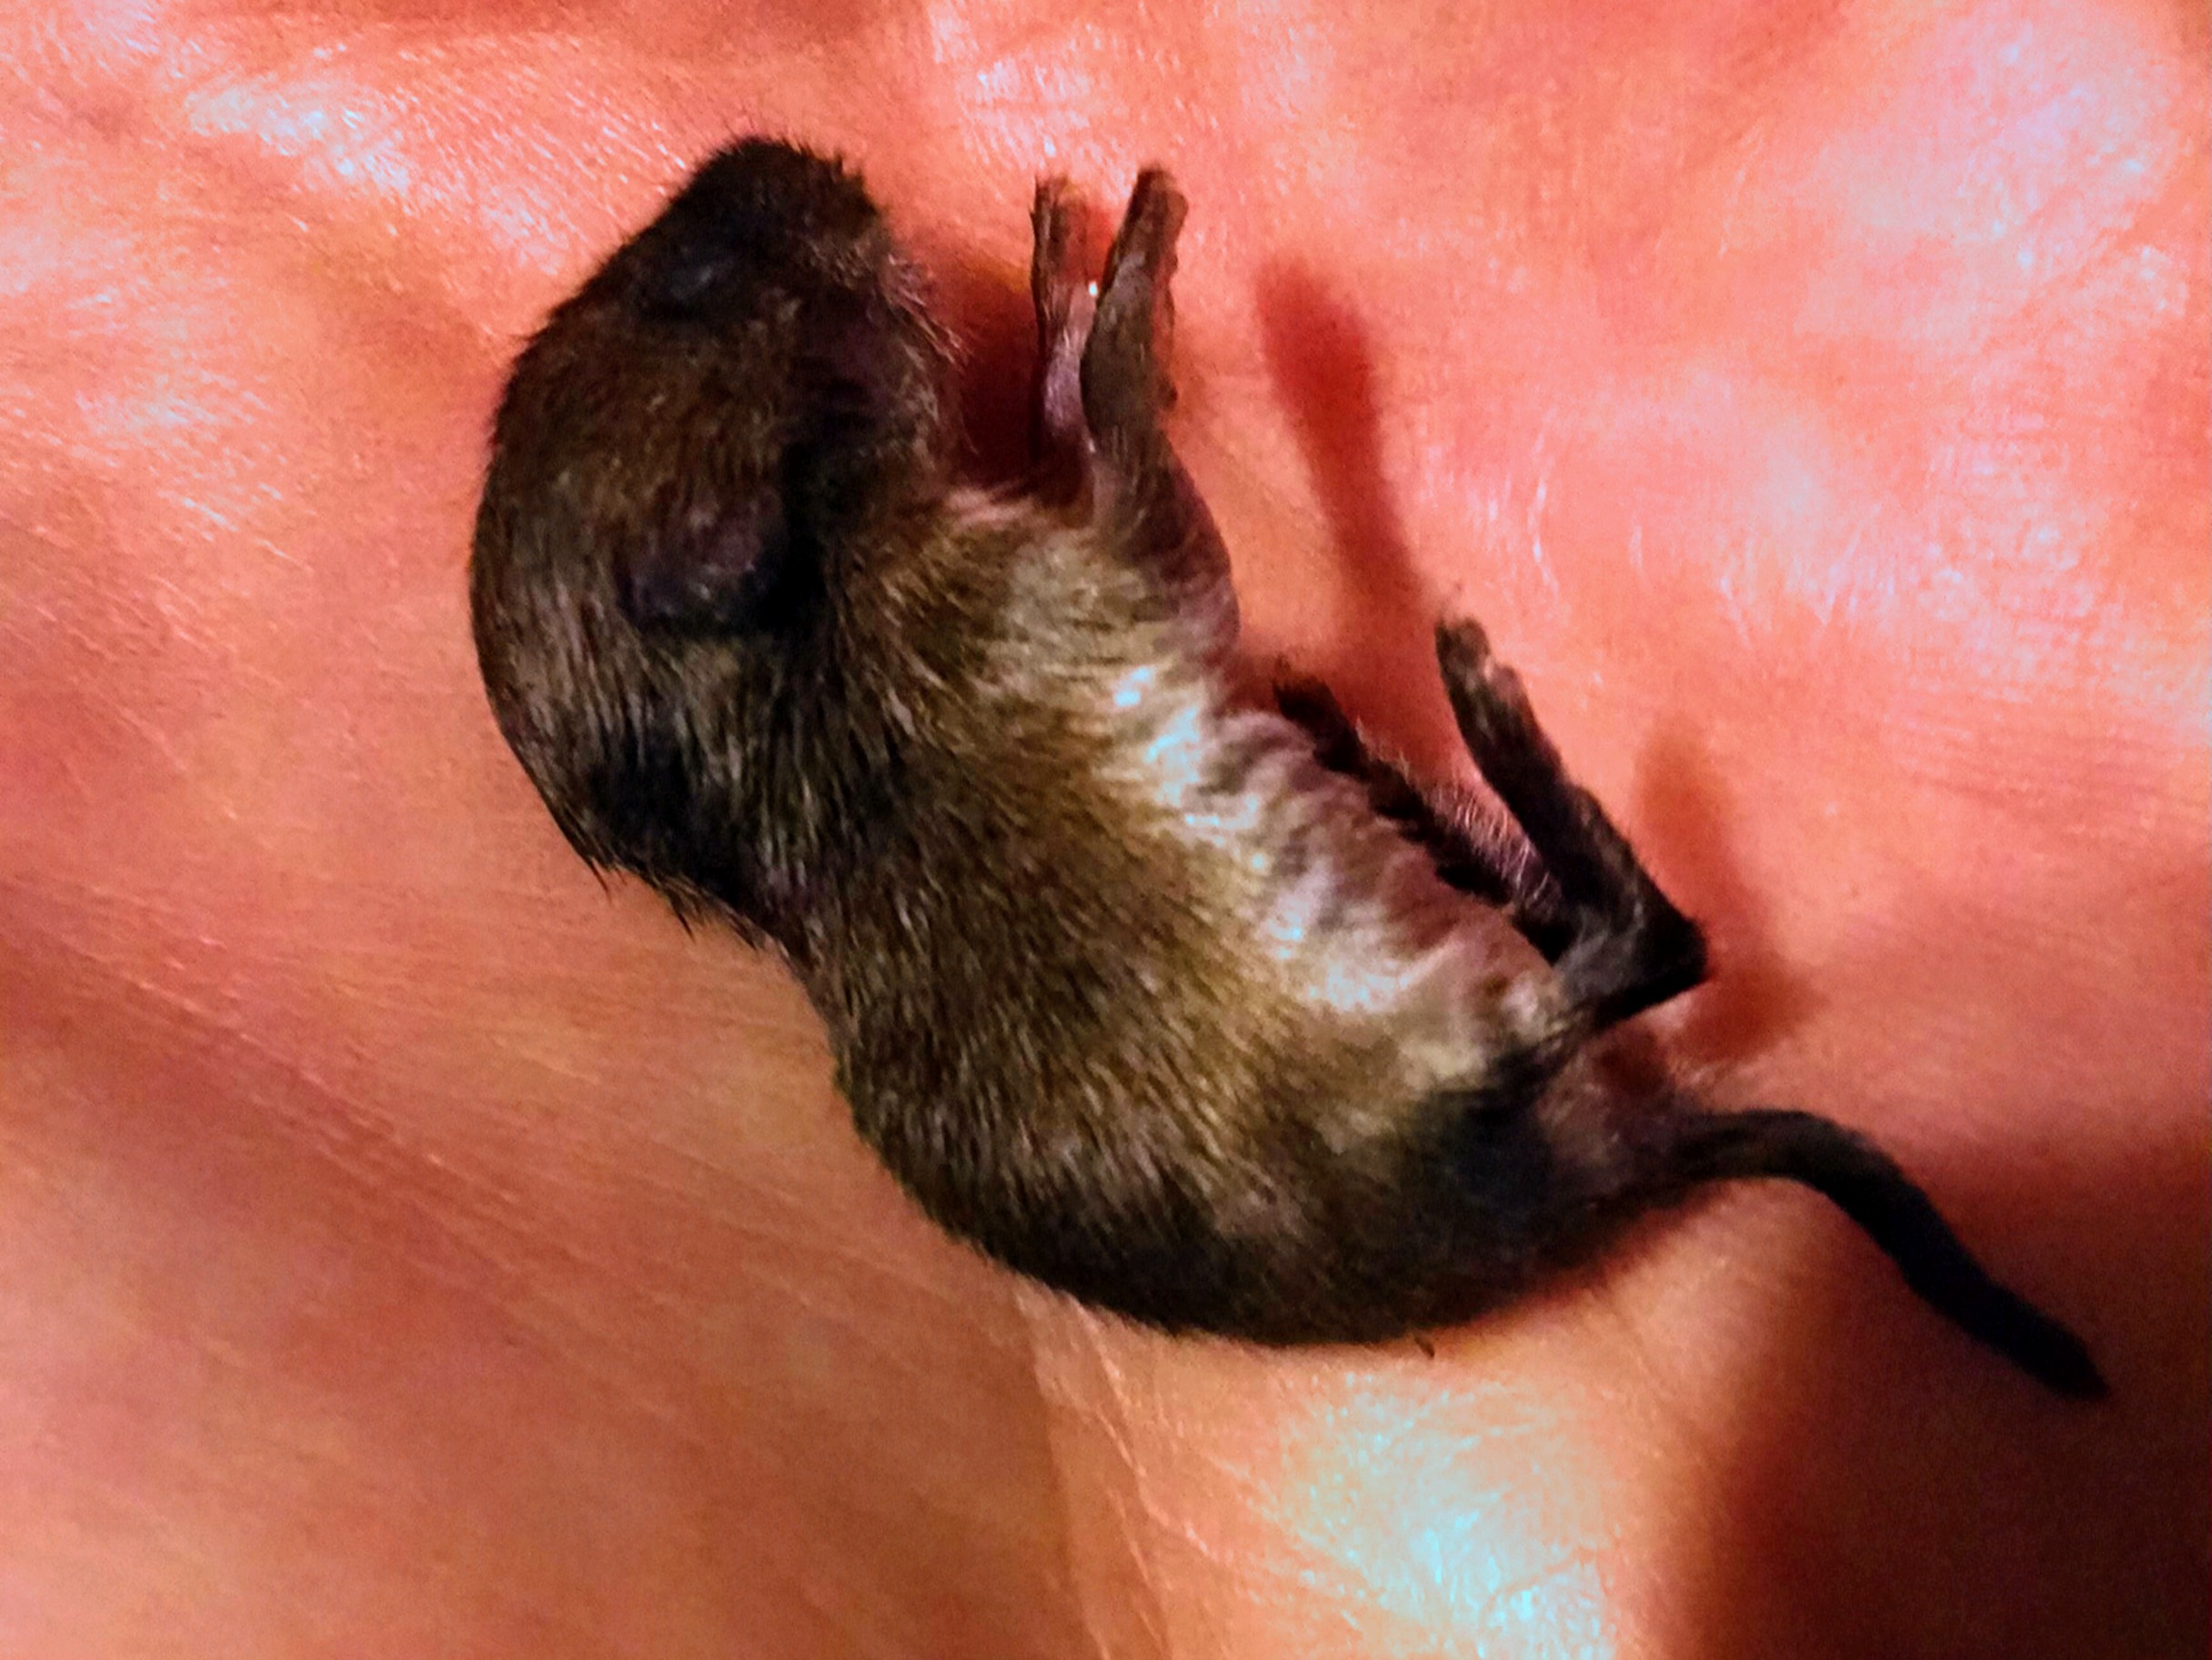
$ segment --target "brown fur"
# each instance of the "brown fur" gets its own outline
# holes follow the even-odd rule
[[[781,951],[822,1015],[859,1129],[930,1215],[1014,1268],[1139,1320],[1278,1342],[1382,1338],[1477,1313],[1704,1180],[1770,1173],[1810,1182],[1847,1208],[1945,1312],[2060,1389],[2101,1387],[2076,1340],[1982,1273],[1915,1187],[1864,1139],[1806,1113],[1714,1113],[1675,1093],[1621,1102],[1581,1059],[1590,1038],[1703,977],[1704,942],[1558,761],[1514,679],[1471,622],[1440,631],[1438,660],[1472,751],[1519,827],[1482,830],[1375,754],[1321,687],[1285,687],[1281,710],[1239,708],[1229,689],[1236,610],[1218,537],[1161,429],[1173,249],[1183,203],[1163,173],[1141,178],[1092,302],[1067,187],[1045,185],[1035,206],[1040,357],[1036,488],[997,498],[959,487],[947,465],[941,340],[881,216],[848,170],[791,146],[755,139],[721,153],[562,308],[520,357],[500,411],[471,569],[478,649],[499,724],[576,849]]]

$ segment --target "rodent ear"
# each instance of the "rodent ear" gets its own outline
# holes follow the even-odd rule
[[[821,586],[823,551],[865,543],[869,523],[920,489],[934,489],[941,415],[933,359],[923,326],[880,295],[833,291],[809,297],[798,312],[796,347],[750,408],[703,399],[698,421],[711,424],[707,438],[689,446],[698,459],[666,480],[633,530],[618,538],[617,578],[623,609],[634,625],[648,631],[701,634],[775,629],[800,619]],[[751,360],[732,349],[723,382],[742,380]],[[729,347],[710,337],[698,347],[701,354]]]
[[[782,608],[794,562],[779,491],[762,488],[737,501],[699,506],[665,516],[649,537],[631,546],[619,564],[618,585],[623,610],[641,630],[676,633],[727,633],[759,627]]]

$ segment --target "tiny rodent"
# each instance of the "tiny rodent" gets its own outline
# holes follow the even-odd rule
[[[1285,682],[1264,708],[1236,693],[1237,607],[1217,530],[1164,433],[1171,277],[1184,202],[1163,170],[1143,172],[1094,286],[1070,186],[1048,180],[1034,198],[1035,474],[1021,490],[986,492],[955,478],[946,385],[950,346],[884,216],[846,166],[788,143],[752,137],[719,152],[558,310],[519,356],[499,407],[469,569],[475,643],[498,723],[569,841],[590,864],[641,876],[688,918],[717,917],[782,955],[819,1012],[858,1129],[926,1212],[1008,1266],[1152,1326],[1281,1343],[1384,1340],[1463,1320],[1592,1255],[1631,1220],[1721,1179],[1780,1176],[1813,1186],[1856,1221],[1935,1308],[2057,1392],[2088,1397],[2105,1384],[2080,1340],[1985,1273],[1896,1163],[1863,1136],[1808,1112],[1714,1110],[1677,1083],[1627,1090],[1599,1062],[1594,1039],[1704,978],[1705,943],[1546,740],[1521,686],[1471,620],[1437,630],[1437,662],[1461,734],[1506,819],[1413,780],[1315,682]]]

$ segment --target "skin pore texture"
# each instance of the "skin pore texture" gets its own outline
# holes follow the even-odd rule
[[[1,25],[10,62],[0,668],[0,1647],[30,1654],[1516,1655],[2165,1655],[2202,1651],[2207,1522],[2207,534],[2206,38],[2191,9],[2013,3],[1949,10],[1811,7],[1145,14],[1145,25],[844,6],[574,12],[178,7],[34,15]],[[921,1222],[854,1139],[804,1001],[772,965],[578,865],[504,749],[476,680],[462,575],[492,401],[520,340],[701,154],[762,128],[850,150],[939,290],[977,470],[1004,476],[1025,436],[1027,191],[1049,169],[1111,205],[1156,156],[1194,198],[1178,278],[1176,442],[1223,531],[1252,649],[1314,670],[1430,774],[1464,776],[1428,641],[1439,612],[1479,614],[1567,756],[1714,942],[1715,982],[1652,1021],[1724,1100],[1788,1100],[1879,1136],[2007,1279],[2076,1319],[2114,1386],[2100,1410],[2067,1410],[1932,1322],[1846,1223],[1797,1193],[1730,1192],[1543,1297],[1413,1349],[1267,1353],[1145,1334],[1017,1284]]]

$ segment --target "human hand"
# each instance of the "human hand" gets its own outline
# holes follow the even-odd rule
[[[2206,94],[2201,29],[2164,13],[2000,3],[1944,16],[1802,8],[1314,15],[1147,10],[1142,29],[969,10],[636,8],[534,28],[500,13],[170,9],[10,22],[5,568],[0,568],[0,1630],[20,1653],[1433,1654],[2160,1655],[2202,1645],[2207,1323]],[[542,314],[708,148],[750,127],[844,148],[933,271],[971,355],[964,382],[980,466],[1000,468],[1020,419],[1030,178],[1062,167],[1111,211],[1139,162],[1168,160],[1193,198],[1178,287],[1179,442],[1225,532],[1254,647],[1328,672],[1356,709],[1434,768],[1453,764],[1427,638],[1438,611],[1473,611],[1524,674],[1561,748],[1715,941],[1717,980],[1653,1025],[1728,1098],[1804,1104],[1881,1135],[1996,1272],[2083,1331],[2115,1389],[2097,1409],[2054,1403],[1917,1306],[1865,1243],[1802,1193],[1734,1194],[1649,1230],[1593,1277],[1416,1350],[1263,1353],[1137,1333],[1012,1283],[920,1223],[850,1134],[806,1007],[774,967],[586,875],[497,739],[474,676],[461,578],[487,422],[507,361]]]

